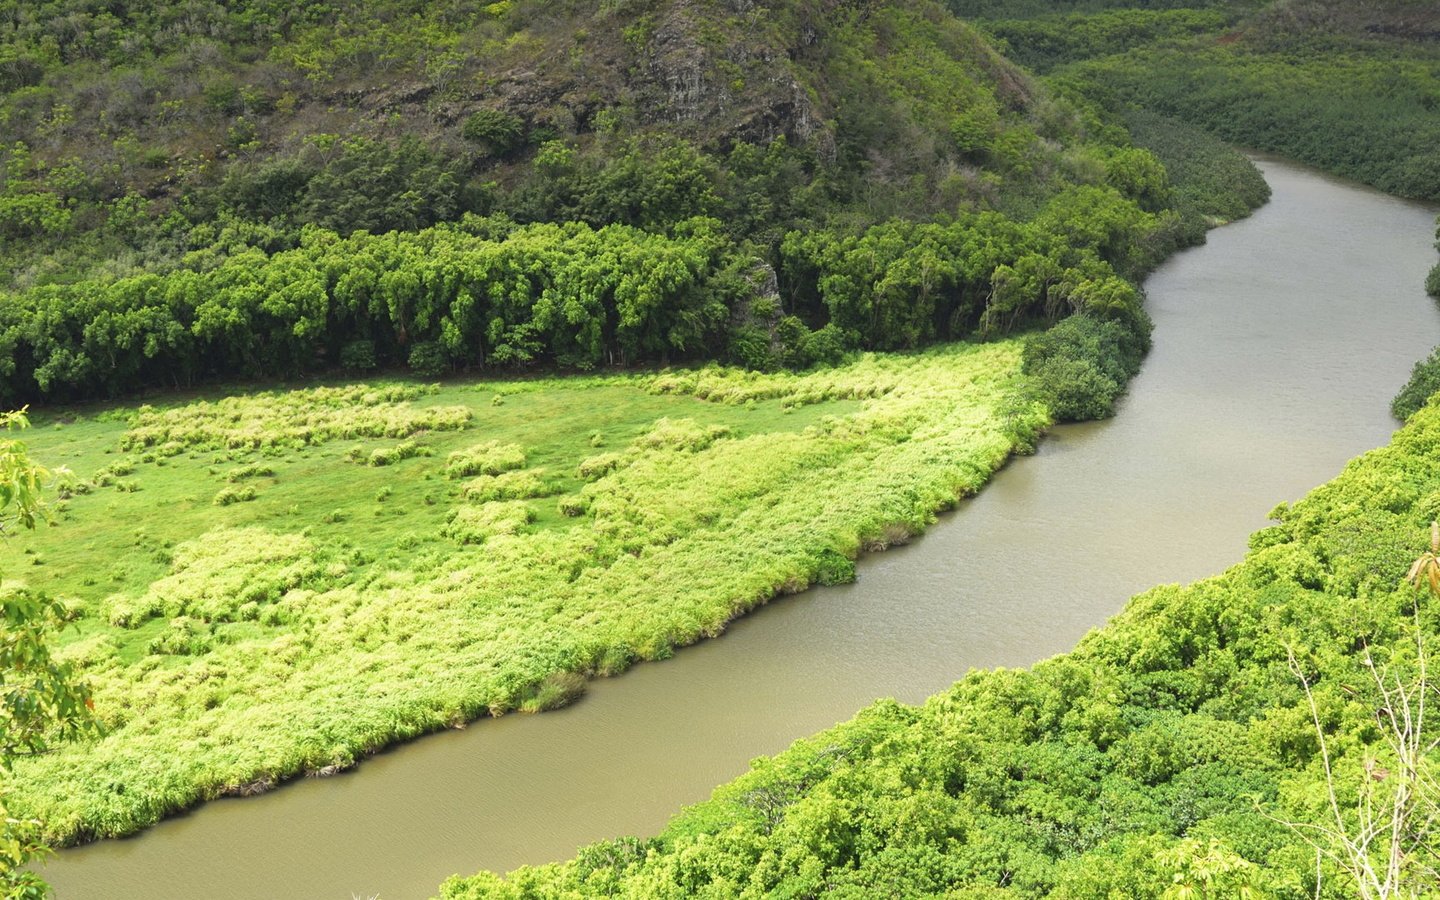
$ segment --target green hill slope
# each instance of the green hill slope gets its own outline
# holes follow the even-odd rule
[[[1042,11],[1033,7],[951,0],[951,6],[986,17],[982,25],[1019,61],[1039,72],[1052,72],[1109,101],[1123,101],[1182,118],[1237,144],[1287,155],[1403,196],[1435,200],[1440,194],[1440,8],[1426,0],[1385,0],[1368,3],[1316,0],[1275,3],[1194,2],[1169,4],[1113,3],[1104,13]]]
[[[18,284],[77,277],[93,259],[107,272],[171,262],[208,237],[202,223],[262,246],[284,244],[306,223],[341,231],[416,229],[471,213],[505,213],[520,219],[661,226],[696,215],[715,215],[744,235],[847,214],[866,220],[1002,205],[1022,211],[1074,178],[1061,153],[1090,139],[1075,109],[1048,96],[969,29],[929,2],[610,0],[601,3],[333,2],[299,6],[258,0],[197,9],[147,2],[101,11],[78,0],[0,4],[0,142],[7,158],[0,226],[11,274]]]
[[[911,349],[939,339],[987,338],[1078,312],[1118,323],[1134,344],[1147,339],[1134,278],[1179,246],[1202,239],[1206,214],[1172,186],[1160,162],[1085,101],[1040,87],[936,3],[654,0],[593,3],[313,4],[302,9],[256,1],[186,15],[156,3],[98,15],[78,1],[4,8],[0,142],[7,146],[0,206],[0,255],[10,267],[10,293],[0,293],[0,404],[73,400],[220,379],[406,366],[426,378],[459,370],[627,365],[718,358],[761,369],[832,362],[854,349]],[[1124,379],[1069,405],[1105,413]],[[1264,197],[1255,190],[1227,210],[1235,215]]]

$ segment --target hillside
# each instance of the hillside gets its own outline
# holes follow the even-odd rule
[[[1103,12],[1060,12],[971,0],[952,0],[951,6],[978,16],[982,27],[1019,62],[1071,84],[1107,104],[1126,103],[1183,119],[1239,145],[1284,154],[1406,197],[1440,200],[1440,28],[1440,7],[1425,0],[1386,0],[1370,3],[1312,0],[1277,3],[1181,2],[1161,5],[1130,2],[1105,3]]]
[[[1062,150],[1115,139],[1089,133],[1079,111],[1051,97],[938,5],[830,0],[629,0],[598,3],[334,2],[301,6],[257,0],[203,8],[144,2],[98,12],[78,0],[25,4],[0,5],[0,144],[7,148],[0,225],[11,279],[17,286],[176,264],[186,251],[213,245],[289,246],[305,223],[341,232],[415,230],[468,213],[509,215],[522,222],[570,220],[662,227],[695,215],[714,215],[748,239],[775,243],[786,228],[840,216],[862,221],[1000,206],[1024,212],[1077,176]]]
[[[121,18],[62,3],[6,8],[9,91],[0,102],[0,139],[8,145],[0,230],[12,290],[0,294],[0,404],[63,402],[227,380],[405,368],[425,378],[474,371],[575,370],[720,359],[758,370],[836,362],[852,351],[914,349],[942,339],[992,338],[1082,312],[1144,345],[1148,329],[1135,279],[1178,247],[1202,240],[1206,223],[1243,214],[1265,196],[1253,169],[1197,137],[1169,141],[1167,154],[1205,157],[1204,192],[1171,182],[1161,158],[1132,144],[1123,123],[1070,92],[1044,89],[936,4],[818,0],[730,3],[683,0],[561,5],[526,0],[483,5],[313,4],[302,13],[258,2],[181,15],[165,5],[129,5]],[[1059,418],[1106,415],[1118,390],[1093,344],[1047,389]],[[1061,380],[1093,396],[1057,400]]]

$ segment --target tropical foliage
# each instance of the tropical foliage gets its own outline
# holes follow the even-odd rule
[[[55,635],[71,617],[67,606],[45,595],[0,583],[0,893],[8,900],[29,900],[46,896],[47,888],[30,867],[46,853],[38,820],[13,816],[7,806],[15,759],[42,753],[61,742],[94,734],[89,688],[78,680],[73,665],[56,658],[50,650]],[[29,425],[24,410],[0,414],[0,541],[9,538],[16,528],[32,529],[45,514],[41,493],[53,480],[52,473],[30,459],[26,445],[13,434]]]
[[[764,295],[767,267],[728,239],[715,219],[689,219],[664,235],[619,225],[514,225],[505,220],[469,218],[457,225],[379,235],[308,230],[299,247],[268,254],[256,247],[170,272],[35,288],[0,301],[0,400],[75,399],[224,377],[293,374],[336,367],[408,366],[425,377],[463,368],[522,367],[540,363],[572,368],[714,356],[717,349],[754,368],[833,361],[850,349],[913,349],[941,338],[990,337],[1077,311],[1123,323],[1138,334],[1146,327],[1138,293],[1120,274],[1143,271],[1184,239],[1175,213],[1146,211],[1161,207],[1169,187],[1163,169],[1146,151],[1126,150],[1109,158],[1110,168],[1138,167],[1144,176],[1124,186],[1135,199],[1109,186],[1076,187],[1058,194],[1028,223],[994,212],[960,215],[941,225],[889,221],[854,235],[792,232],[781,245],[784,296]]]

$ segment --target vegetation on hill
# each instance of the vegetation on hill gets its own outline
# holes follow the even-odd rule
[[[1425,0],[1393,0],[1361,4],[1330,0],[1298,0],[1281,4],[1181,2],[1171,4],[1107,3],[1104,13],[1064,12],[1032,6],[951,0],[951,6],[987,19],[982,26],[1016,59],[1038,71],[1049,72],[1107,103],[1123,102],[1186,120],[1239,145],[1281,153],[1409,198],[1440,199],[1440,87],[1440,9]]]
[[[34,450],[82,474],[61,502],[57,528],[24,538],[23,577],[7,564],[7,598],[44,585],[76,628],[59,655],[93,683],[104,739],[18,763],[13,806],[65,841],[128,833],[211,796],[258,791],[297,773],[329,774],[394,741],[482,716],[567,703],[586,681],[708,635],[775,593],[850,577],[856,552],[906,539],[1054,420],[1107,416],[1149,347],[1138,277],[1170,253],[1265,199],[1255,170],[1205,134],[1153,116],[1116,117],[1069,84],[1041,85],[936,4],[848,0],[678,0],[233,3],[209,5],[0,2],[0,405],[70,402],[221,381],[405,368],[423,378],[476,370],[572,369],[719,359],[745,367],[427,387],[409,381],[162,399],[152,405],[44,413]],[[1156,19],[1151,27],[1178,38],[1221,20],[1212,14]],[[974,338],[993,342],[887,356],[874,353]]]
[[[0,204],[0,247],[11,264],[11,292],[0,295],[0,403],[79,399],[229,377],[407,366],[426,378],[458,369],[612,365],[718,358],[760,369],[837,361],[847,350],[913,348],[941,338],[991,337],[1076,312],[1120,323],[1142,348],[1149,331],[1133,281],[1167,253],[1202,236],[1158,161],[1082,100],[1045,91],[937,5],[786,0],[745,6],[665,0],[583,3],[315,4],[298,11],[261,0],[187,13],[148,3],[102,14],[68,0],[38,7],[10,4],[0,12],[6,93],[0,96],[0,145],[7,148]],[[1104,389],[1073,408],[1108,414],[1115,392]]]
[[[601,4],[533,0],[290,4],[259,0],[204,7],[142,2],[100,10],[78,0],[11,2],[0,9],[0,147],[5,147],[0,238],[15,286],[174,265],[187,250],[243,242],[272,248],[293,245],[307,223],[339,232],[413,230],[474,214],[659,228],[699,215],[719,217],[732,233],[769,250],[792,228],[841,220],[860,223],[998,206],[1022,215],[1076,178],[1074,152],[1089,142],[1113,148],[1116,135],[1095,133],[1082,110],[1048,95],[967,27],[930,2],[608,0]]]
[[[1075,92],[1049,92],[993,51],[977,33],[933,4],[785,0],[743,5],[662,0],[584,3],[313,4],[298,11],[262,0],[188,12],[146,3],[102,14],[72,0],[0,7],[1,145],[7,148],[0,202],[0,249],[11,264],[9,291],[0,291],[0,404],[87,399],[226,378],[407,367],[422,377],[474,369],[575,368],[718,359],[762,370],[837,361],[854,349],[912,349],[936,340],[995,337],[1077,312],[1118,324],[1142,354],[1149,330],[1134,283],[1154,263],[1263,199],[1254,171],[1194,136],[1169,141],[1172,160],[1202,146],[1205,160],[1177,186],[1157,158]],[[1095,388],[1056,408],[1062,417],[1106,414],[1135,366],[1130,362],[1083,380]],[[1210,176],[1222,169],[1238,179],[1233,188]]]
[[[1272,513],[1276,524],[1253,535],[1247,559],[1225,574],[1184,587],[1163,586],[1134,598],[1123,613],[1070,652],[1025,670],[976,671],[916,708],[883,700],[843,724],[753,764],[750,772],[681,814],[653,840],[623,838],[587,847],[569,862],[448,881],[445,898],[780,896],[1143,897],[1282,897],[1427,896],[1436,883],[1433,850],[1440,788],[1435,779],[1434,719],[1416,722],[1417,691],[1434,692],[1416,642],[1433,647],[1440,632],[1440,606],[1426,588],[1427,535],[1440,512],[1440,405],[1419,411],[1388,446],[1357,459],[1335,481]],[[1396,861],[1395,893],[1361,892],[1362,864],[1385,865]],[[1358,856],[1344,845],[1382,823]]]

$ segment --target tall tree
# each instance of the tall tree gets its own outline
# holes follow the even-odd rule
[[[6,588],[0,580],[0,779],[7,777],[16,757],[44,752],[53,741],[74,739],[96,727],[90,695],[69,664],[57,661],[50,651],[50,637],[66,620],[64,605],[27,588]],[[42,490],[58,476],[30,459],[25,444],[13,434],[29,425],[23,411],[0,414],[0,539],[13,535],[19,528],[32,529],[44,515]],[[4,782],[0,780],[0,896],[7,900],[27,900],[48,896],[49,889],[38,875],[24,868],[47,853],[38,821],[14,818],[4,806]]]

